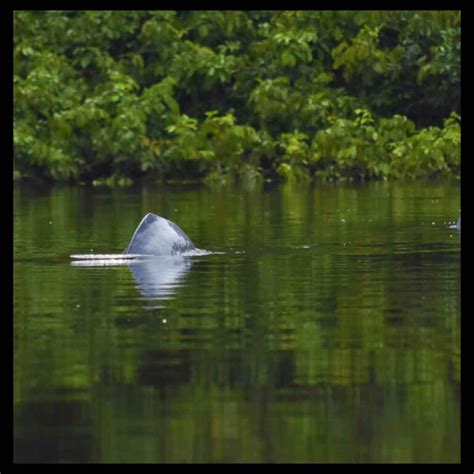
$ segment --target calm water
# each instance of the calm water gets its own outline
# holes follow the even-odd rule
[[[14,460],[21,462],[460,462],[460,235],[446,227],[460,214],[459,183],[421,183],[376,183],[365,185],[274,186],[266,188],[211,189],[197,186],[145,187],[123,190],[66,187],[42,189],[26,186],[14,189]],[[123,252],[142,216],[150,211],[169,218],[182,227],[198,247],[220,253],[188,259],[161,259],[158,265],[94,267],[72,266],[70,254]]]

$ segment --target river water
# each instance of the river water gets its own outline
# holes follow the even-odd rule
[[[431,182],[297,185],[211,188],[197,185],[141,186],[126,189],[20,186],[14,188],[14,462],[120,462],[124,463],[187,462],[460,462],[460,233],[447,227],[460,215],[459,182]],[[164,258],[145,265],[76,266],[70,254],[110,254],[124,251],[139,221],[149,211],[175,221],[199,247],[212,253],[188,258]]]

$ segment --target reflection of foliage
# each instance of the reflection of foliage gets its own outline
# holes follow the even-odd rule
[[[14,53],[14,120],[15,176],[42,176],[57,180],[92,180],[114,182],[142,176],[201,178],[214,174],[251,175],[262,174],[269,178],[314,175],[328,179],[445,174],[459,174],[459,124],[450,122],[448,131],[442,121],[460,111],[460,14],[456,12],[334,12],[282,11],[216,12],[194,11],[15,12]],[[391,121],[408,120],[414,126],[395,140],[383,125]],[[431,149],[434,156],[422,158],[424,152],[413,148],[419,146]],[[359,111],[372,118],[372,124],[362,122]],[[330,134],[342,140],[331,146]],[[450,144],[437,135],[451,135]]]
[[[57,420],[60,442],[88,429],[100,461],[186,461],[202,446],[201,460],[268,460],[261,433],[271,433],[275,460],[290,461],[382,461],[459,461],[459,415],[455,389],[460,383],[460,285],[458,249],[452,238],[447,252],[419,245],[439,236],[430,225],[420,225],[418,216],[451,214],[459,206],[454,184],[387,183],[378,182],[365,186],[348,185],[294,186],[265,190],[257,188],[229,193],[226,188],[172,190],[158,194],[149,186],[134,190],[87,190],[78,187],[60,188],[28,200],[25,188],[15,188],[15,381],[15,415],[30,403],[38,409],[38,399],[51,408],[66,405],[65,409],[36,430],[37,410],[26,420],[19,420],[16,428],[44,431],[45,442],[51,439]],[[198,258],[171,300],[160,301],[159,310],[142,309],[151,302],[137,300],[138,291],[127,268],[83,269],[56,260],[94,243],[94,251],[120,251],[126,246],[140,207],[158,206],[166,216],[178,209],[177,221],[203,248],[220,249],[224,243],[247,252]],[[351,206],[347,223],[326,221]],[[82,403],[79,430],[76,410],[66,418],[73,403]],[[281,139],[287,148],[302,136]],[[407,215],[417,216],[412,228],[407,229]],[[410,128],[409,122],[398,122],[395,129]],[[289,249],[310,242],[312,249]],[[392,223],[388,235],[379,223]],[[444,196],[434,207],[432,196]]]

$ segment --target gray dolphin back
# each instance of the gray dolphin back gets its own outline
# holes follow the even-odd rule
[[[196,248],[190,239],[178,225],[164,218],[151,213],[148,213],[142,220],[136,230],[132,238],[128,247],[124,253],[129,254],[145,255],[164,256],[178,255]]]

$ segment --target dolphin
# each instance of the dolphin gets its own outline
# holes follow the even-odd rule
[[[460,215],[456,223],[456,224],[449,226],[450,229],[458,229],[456,230],[461,231],[461,218]]]
[[[170,256],[186,254],[185,253],[191,251],[196,250],[194,244],[181,228],[173,222],[165,218],[156,215],[152,213],[148,213],[143,218],[136,230],[124,254],[133,255]]]

